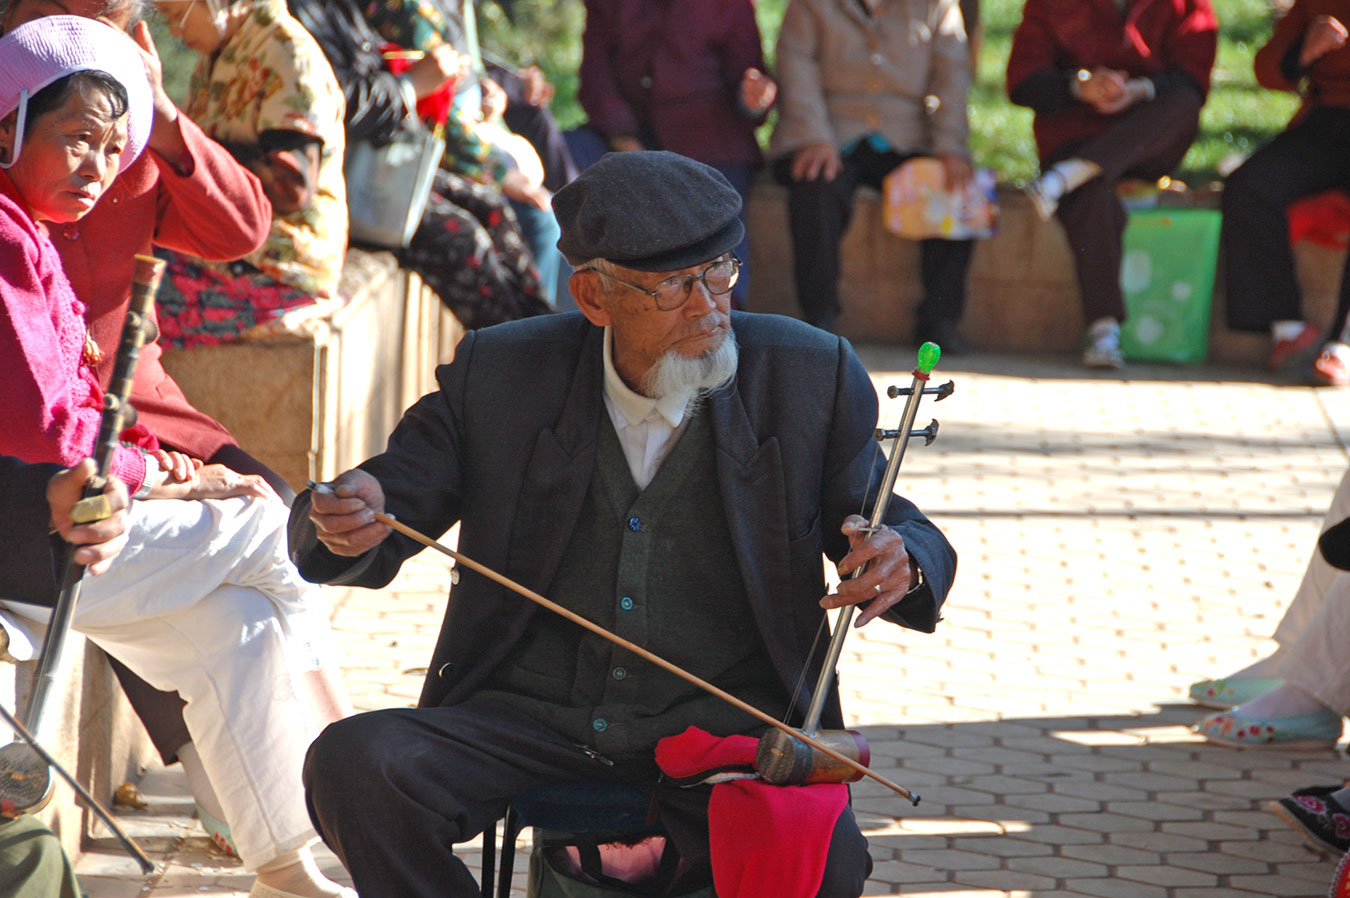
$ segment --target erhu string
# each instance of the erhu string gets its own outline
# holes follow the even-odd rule
[[[877,458],[883,454],[880,442],[874,439],[872,444],[873,452],[873,461],[869,468],[869,475],[859,513],[861,517],[868,518],[867,511],[872,488],[877,481]],[[780,721],[787,723],[793,712],[799,707],[801,694],[807,678],[808,665],[804,665],[793,688],[788,706]],[[829,614],[821,614],[807,657],[809,659],[814,657],[822,636],[826,632],[829,621]]]

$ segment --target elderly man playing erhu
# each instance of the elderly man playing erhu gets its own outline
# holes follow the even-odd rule
[[[439,388],[409,409],[384,452],[297,501],[291,517],[291,552],[304,576],[316,581],[381,587],[420,546],[373,517],[379,511],[434,537],[459,522],[461,552],[776,716],[800,724],[824,651],[812,642],[828,608],[857,604],[860,624],[882,620],[931,632],[955,571],[955,554],[938,529],[902,497],[890,500],[882,529],[868,537],[861,512],[885,462],[872,443],[878,404],[869,377],[845,340],[787,318],[729,311],[739,262],[730,252],[742,238],[739,195],[715,169],[670,152],[609,154],[556,195],[562,250],[577,269],[569,285],[581,312],[518,321],[470,333],[438,376]],[[723,845],[711,786],[678,788],[653,760],[657,746],[695,726],[709,740],[758,736],[764,728],[753,717],[519,597],[486,576],[466,570],[454,591],[418,707],[366,713],[330,726],[310,748],[305,781],[314,822],[350,871],[362,898],[478,895],[478,887],[452,848],[489,828],[511,800],[538,787],[564,783],[622,783],[644,790],[678,860],[681,887],[740,880],[736,895],[765,894],[740,866],[767,862],[788,871],[795,895],[856,898],[872,867],[843,785],[812,822],[820,836],[809,864],[789,852],[761,852]],[[826,597],[822,552],[845,574],[866,567]],[[843,724],[837,695],[831,690],[822,721],[827,728]]]

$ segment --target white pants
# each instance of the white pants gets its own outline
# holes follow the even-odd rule
[[[333,659],[333,644],[325,603],[318,587],[303,581],[286,555],[286,507],[274,501],[242,498],[206,501],[149,500],[133,503],[129,516],[129,542],[105,574],[85,578],[72,624],[76,629],[157,688],[178,691],[186,701],[184,720],[230,826],[241,859],[249,870],[315,839],[304,802],[301,775],[304,754],[319,728],[300,677]],[[47,609],[5,602],[6,612],[45,622],[50,617]]]
[[[1315,547],[1299,589],[1272,637],[1282,650],[1275,674],[1343,716],[1350,716],[1350,573],[1331,567]],[[1322,532],[1350,517],[1350,470],[1338,487],[1322,526]]]

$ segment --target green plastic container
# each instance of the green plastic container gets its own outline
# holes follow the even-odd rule
[[[1218,210],[1165,208],[1131,211],[1125,234],[1120,279],[1128,315],[1121,333],[1122,351],[1127,359],[1197,364],[1206,360],[1221,218]]]

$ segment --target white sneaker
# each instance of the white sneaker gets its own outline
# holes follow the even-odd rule
[[[1024,191],[1031,201],[1038,216],[1043,222],[1050,222],[1054,216],[1058,206],[1058,201],[1062,191],[1063,180],[1058,174],[1052,170],[1025,185]],[[1053,177],[1055,183],[1050,183]]]
[[[1082,362],[1085,367],[1097,369],[1121,369],[1124,365],[1124,360],[1120,345],[1120,324],[1113,319],[1101,319],[1091,325],[1087,333],[1087,344],[1082,355]]]

